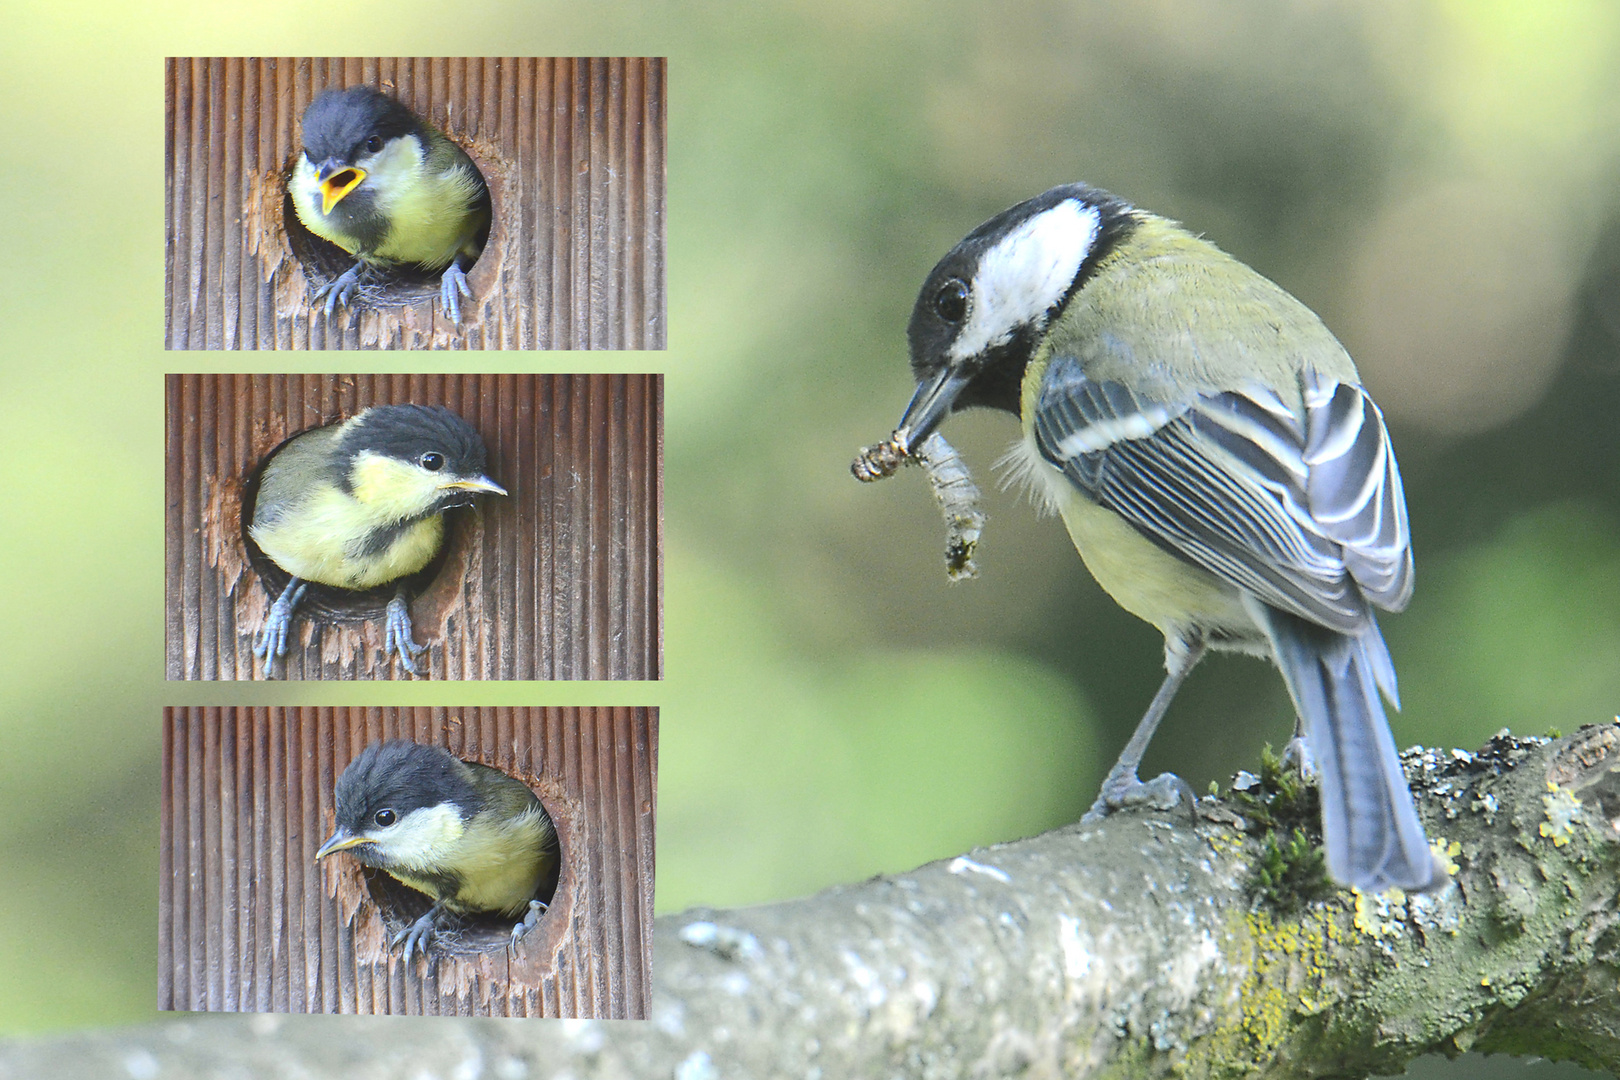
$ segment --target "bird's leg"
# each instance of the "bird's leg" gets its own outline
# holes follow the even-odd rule
[[[420,951],[424,958],[428,958],[428,947],[440,929],[440,921],[445,912],[442,903],[435,903],[431,908],[408,927],[396,934],[390,941],[390,949],[397,948],[403,941],[404,945],[404,963],[409,966],[416,951]]]
[[[465,296],[471,300],[473,294],[467,282],[465,271],[461,264],[461,256],[458,255],[445,270],[441,278],[441,303],[454,322],[459,325],[460,317],[459,296]]]
[[[539,918],[549,907],[546,903],[537,899],[533,899],[529,903],[528,909],[523,919],[514,925],[511,935],[510,946],[515,949],[518,944],[528,933],[532,931]]]
[[[313,298],[316,303],[325,297],[325,315],[330,318],[338,302],[347,307],[361,285],[361,275],[365,266],[364,262],[357,262],[353,267],[318,289]]]
[[[1180,637],[1166,642],[1167,675],[1132,736],[1105,780],[1097,798],[1082,819],[1084,823],[1097,823],[1114,810],[1143,805],[1167,810],[1185,802],[1190,808],[1194,801],[1192,791],[1185,781],[1170,773],[1164,773],[1144,784],[1138,777],[1137,770],[1154,733],[1181,684],[1207,649],[1203,637]]]
[[[427,646],[416,644],[413,639],[413,630],[404,588],[400,587],[391,601],[387,604],[385,626],[385,655],[397,653],[404,668],[412,675],[420,674],[413,658],[427,651]]]
[[[253,649],[253,656],[263,659],[263,674],[265,678],[272,678],[274,659],[286,655],[288,638],[294,609],[307,589],[307,582],[292,576],[280,595],[272,605]]]

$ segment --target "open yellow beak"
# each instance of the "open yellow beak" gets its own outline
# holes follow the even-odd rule
[[[505,496],[509,493],[502,487],[486,477],[481,476],[474,478],[458,478],[440,485],[442,490],[463,490],[501,495]]]
[[[353,835],[340,828],[331,837],[326,840],[316,852],[315,857],[317,861],[333,853],[359,846],[367,842],[366,837]]]
[[[320,188],[323,198],[323,214],[330,214],[334,206],[367,177],[366,171],[354,166],[349,166],[339,170],[320,182]]]

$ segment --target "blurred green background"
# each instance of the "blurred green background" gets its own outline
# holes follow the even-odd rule
[[[1301,296],[1345,340],[1386,415],[1402,459],[1419,566],[1411,609],[1383,622],[1403,682],[1397,741],[1474,747],[1503,726],[1534,733],[1609,719],[1620,704],[1620,8],[1609,0],[1156,0],[1134,3],[819,0],[746,4],[478,3],[289,3],[279,5],[67,3],[14,11],[0,49],[7,366],[0,408],[5,527],[0,532],[0,816],[12,824],[0,838],[0,1031],[146,1020],[154,1014],[159,707],[172,703],[651,703],[663,706],[658,829],[658,910],[770,901],[1047,829],[1077,817],[1162,676],[1159,635],[1113,606],[1086,575],[1060,527],[993,483],[992,463],[1017,430],[1002,414],[957,417],[946,429],[988,492],[980,579],[949,586],[942,570],[943,528],[919,472],[863,487],[847,473],[855,450],[889,433],[911,391],[903,332],[919,282],[947,247],[992,213],[1057,183],[1082,178],[1186,223]],[[366,370],[666,370],[666,682],[661,684],[288,686],[163,683],[163,374],[165,370]],[[482,53],[669,55],[668,354],[168,354],[162,351],[164,55]],[[1201,667],[1177,700],[1143,770],[1175,769],[1201,790],[1287,738],[1292,717],[1280,679],[1255,660],[1218,657]]]

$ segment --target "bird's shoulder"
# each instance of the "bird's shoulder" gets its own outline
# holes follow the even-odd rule
[[[1276,283],[1214,245],[1161,217],[1144,214],[1127,240],[1105,256],[1054,323],[1041,352],[1046,356],[1067,355],[1078,361],[1092,380],[1136,385],[1155,397],[1217,393],[1238,388],[1254,379],[1258,363],[1273,384],[1289,386],[1306,367],[1333,378],[1356,380],[1355,364],[1316,313]]]
[[[433,173],[452,172],[458,174],[456,182],[467,191],[471,198],[485,194],[487,189],[480,173],[470,156],[459,144],[433,126],[424,124],[421,132],[425,140],[424,170]]]
[[[304,502],[323,490],[341,486],[342,466],[337,453],[341,425],[331,425],[304,432],[290,439],[274,452],[262,470],[255,507],[255,519]]]

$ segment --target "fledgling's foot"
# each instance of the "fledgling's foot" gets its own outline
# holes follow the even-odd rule
[[[263,660],[262,674],[266,678],[272,678],[274,661],[286,654],[293,612],[307,588],[307,583],[293,579],[271,607],[253,649],[253,655]]]
[[[339,276],[321,287],[315,293],[313,299],[317,303],[325,296],[324,310],[327,317],[331,317],[337,304],[348,305],[358,291],[361,285],[361,273],[363,264],[357,264]]]
[[[1118,776],[1111,774],[1105,781],[1101,791],[1091,807],[1081,819],[1082,823],[1093,824],[1100,822],[1112,812],[1132,807],[1145,807],[1167,811],[1183,805],[1193,814],[1197,802],[1190,786],[1178,776],[1167,772],[1144,784],[1132,771],[1127,774]]]
[[[464,296],[471,299],[473,294],[467,282],[465,273],[457,261],[453,261],[441,276],[441,303],[454,322],[459,326],[460,318],[459,297]]]
[[[514,950],[520,941],[533,929],[539,918],[548,908],[547,904],[537,899],[529,901],[529,907],[523,919],[514,925],[511,935],[510,945]]]
[[[436,904],[412,924],[394,936],[390,942],[390,950],[404,944],[404,962],[408,967],[411,963],[414,952],[419,951],[424,958],[429,958],[428,947],[439,932],[439,922],[442,911],[441,907]]]
[[[427,651],[428,646],[416,644],[413,639],[413,628],[406,601],[402,596],[396,596],[387,606],[385,625],[385,655],[397,654],[404,668],[412,675],[421,674],[413,658]]]

